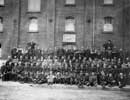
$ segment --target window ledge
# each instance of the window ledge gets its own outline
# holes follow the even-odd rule
[[[76,45],[76,42],[62,42],[62,45]]]
[[[36,34],[40,32],[38,31],[34,32],[27,32],[31,34]]]
[[[0,31],[0,33],[4,33],[4,31]]]
[[[76,5],[74,4],[65,4],[65,7],[76,7]]]
[[[76,34],[76,32],[71,32],[67,31],[69,32],[66,31],[63,33],[68,34]]]
[[[5,5],[0,5],[0,7],[5,7]]]
[[[111,31],[106,32],[104,31],[101,33],[106,34],[113,34],[115,32]]]
[[[31,11],[33,12],[30,11],[25,12],[28,14],[33,14],[31,13],[37,14],[41,14],[41,11],[37,12],[35,12]]]
[[[113,4],[103,4],[102,6],[108,7],[106,6],[110,7],[111,6],[112,7],[116,5]]]

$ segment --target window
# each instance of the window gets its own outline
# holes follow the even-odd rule
[[[75,43],[76,41],[76,34],[64,34],[63,37],[63,42],[66,43]]]
[[[33,32],[38,32],[38,19],[34,17],[30,18],[29,28],[29,32],[35,33]]]
[[[28,12],[40,12],[41,10],[41,0],[28,0]]]
[[[0,32],[3,32],[3,19],[4,18],[0,17]]]
[[[0,0],[0,6],[4,6],[4,0]]]
[[[104,32],[113,32],[113,17],[107,16],[109,17],[104,17],[104,29],[103,27]]]
[[[104,5],[113,5],[113,0],[104,0]]]
[[[71,49],[76,50],[76,34],[63,34],[63,42],[62,40],[63,44],[62,44],[64,49]]]
[[[65,4],[68,5],[75,5],[75,0],[65,0]]]
[[[74,17],[68,16],[70,17],[66,17],[65,24],[65,32],[75,32],[75,21]]]

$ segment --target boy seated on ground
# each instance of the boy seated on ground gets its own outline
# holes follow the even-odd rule
[[[118,79],[118,84],[119,88],[122,88],[126,86],[126,79],[123,73],[120,73]]]
[[[29,72],[28,71],[24,71],[22,76],[21,77],[21,81],[25,83],[33,82],[32,81],[32,80],[29,76]]]
[[[75,78],[76,80],[76,75],[73,73],[71,73],[70,76],[70,85],[72,85],[76,84]]]
[[[84,76],[82,70],[78,76],[78,86],[79,88],[83,88],[84,82]]]
[[[85,85],[89,86],[89,73],[85,73],[84,82]]]
[[[47,81],[46,76],[44,72],[42,72],[40,78],[41,76],[40,84],[46,83]]]
[[[55,77],[52,72],[51,70],[49,74],[47,77],[47,81],[48,85],[52,85],[54,83],[54,79]]]
[[[97,86],[97,76],[93,71],[89,77],[89,86]]]
[[[112,74],[113,73],[109,73],[107,79],[107,84],[109,87],[113,87],[116,83],[116,82]]]
[[[69,72],[65,72],[64,79],[64,84],[70,84],[70,76]]]
[[[101,71],[100,79],[100,83],[103,89],[104,88],[105,88],[107,81],[107,77],[104,71]]]
[[[56,72],[55,78],[54,79],[54,83],[59,84],[61,83],[61,73],[60,72]]]

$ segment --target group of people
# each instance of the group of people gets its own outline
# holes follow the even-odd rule
[[[61,49],[49,50],[45,51],[45,50],[40,49],[36,43],[32,42],[28,43],[25,49],[13,48],[11,52],[11,56],[9,57],[7,61],[1,68],[1,77],[3,81],[7,81],[9,80],[13,81],[17,81],[29,83],[44,84],[42,83],[55,84],[63,84],[78,85],[79,87],[83,87],[84,85],[89,86],[95,86],[100,85],[104,88],[107,86],[111,87],[114,86],[119,86],[119,88],[121,88],[125,86],[130,80],[129,75],[130,77],[130,63],[129,54],[120,49],[121,50],[114,50],[114,46],[111,40],[109,40],[104,44],[103,45],[103,50],[95,49],[88,49],[76,50],[68,49],[70,50],[59,48]]]

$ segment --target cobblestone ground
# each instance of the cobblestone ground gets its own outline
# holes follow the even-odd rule
[[[88,87],[89,88],[80,89],[75,86],[69,86],[59,85],[55,85],[49,86],[45,84],[43,85],[36,85],[26,84],[22,84],[15,82],[1,82],[0,80],[0,100],[130,100],[130,88],[128,87],[127,87],[123,89],[118,89],[117,87],[109,89],[104,89],[104,90],[100,87],[94,88],[96,87],[92,88]]]

